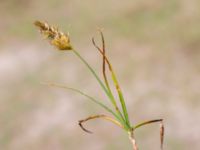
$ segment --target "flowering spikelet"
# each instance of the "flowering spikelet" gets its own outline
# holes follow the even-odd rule
[[[59,31],[57,27],[51,26],[47,23],[45,22],[35,21],[35,23],[34,23],[40,30],[41,34],[43,34],[45,38],[49,39],[51,44],[58,48],[60,50],[72,50],[72,45],[71,47],[69,35],[66,34],[60,31]]]

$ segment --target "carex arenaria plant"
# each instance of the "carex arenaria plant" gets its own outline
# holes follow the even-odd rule
[[[58,84],[51,83],[47,83],[48,85],[68,89],[76,92],[86,97],[95,103],[103,108],[112,115],[110,116],[102,114],[96,115],[92,115],[86,118],[79,121],[80,126],[84,131],[88,133],[93,133],[82,125],[88,121],[96,119],[103,119],[111,122],[116,125],[122,129],[127,133],[130,140],[133,146],[133,150],[138,150],[138,148],[134,134],[135,130],[145,125],[153,123],[160,123],[160,136],[161,150],[163,149],[164,132],[164,128],[163,119],[157,119],[141,122],[143,123],[135,124],[134,125],[130,123],[129,117],[126,105],[123,94],[112,66],[111,63],[106,54],[105,43],[104,36],[101,30],[98,30],[101,37],[102,46],[97,45],[94,38],[92,38],[92,42],[95,48],[98,50],[102,57],[102,71],[103,79],[100,78],[95,71],[84,58],[80,55],[78,51],[74,49],[71,43],[70,39],[69,34],[65,34],[56,27],[52,26],[45,22],[35,21],[35,26],[38,27],[41,33],[45,38],[49,40],[51,44],[59,50],[64,51],[70,51],[74,53],[86,66],[95,78],[102,89],[111,103],[113,107],[111,108],[105,105],[103,101],[99,101],[87,94],[77,89]],[[111,88],[110,83],[107,77],[106,69],[108,69],[110,73],[112,81],[118,94],[118,98],[115,97]],[[119,107],[117,103],[118,99],[121,106]]]

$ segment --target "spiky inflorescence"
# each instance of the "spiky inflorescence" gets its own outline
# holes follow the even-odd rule
[[[72,50],[72,45],[71,47],[69,35],[66,34],[60,31],[59,31],[57,27],[51,26],[47,23],[45,22],[35,21],[35,23],[34,23],[40,30],[41,34],[43,34],[45,38],[49,39],[51,44],[58,48],[60,50]]]

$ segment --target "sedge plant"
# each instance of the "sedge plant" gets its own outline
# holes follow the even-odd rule
[[[119,127],[126,132],[132,144],[133,150],[138,150],[138,146],[136,142],[135,135],[134,137],[135,130],[145,125],[153,123],[160,123],[160,143],[161,150],[163,149],[164,132],[164,128],[163,119],[157,119],[141,122],[143,123],[135,124],[134,125],[130,123],[129,116],[123,94],[116,76],[112,66],[106,54],[105,43],[104,36],[101,30],[98,30],[101,37],[102,46],[97,45],[94,38],[92,38],[92,42],[94,46],[102,56],[102,70],[103,80],[99,76],[91,66],[71,44],[69,34],[65,34],[56,27],[52,26],[45,22],[35,21],[35,26],[38,27],[42,35],[44,35],[46,39],[48,39],[50,43],[62,52],[68,51],[69,52],[73,52],[82,62],[89,70],[95,78],[103,91],[111,103],[113,107],[111,108],[106,105],[101,101],[97,100],[89,95],[77,89],[58,84],[52,83],[46,83],[49,85],[71,90],[78,93],[92,101],[104,109],[112,115],[110,116],[102,114],[98,115],[93,115],[79,121],[79,124],[82,130],[88,133],[93,133],[82,125],[88,121],[96,119],[103,119],[111,122]],[[116,91],[117,91],[118,97],[119,98],[115,98],[108,79],[106,69],[108,69],[110,75]],[[119,107],[117,101],[119,101],[120,106]]]

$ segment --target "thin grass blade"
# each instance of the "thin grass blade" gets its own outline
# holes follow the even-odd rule
[[[139,124],[134,127],[133,126],[133,130],[136,130],[138,128],[142,127],[142,126],[154,123],[160,122],[160,139],[161,147],[160,145],[161,149],[162,150],[163,150],[164,136],[164,126],[163,119],[156,119],[154,120],[146,121]]]
[[[106,115],[93,115],[95,116],[90,116],[85,119],[79,121],[79,124],[82,129],[86,132],[88,133],[92,133],[92,132],[84,127],[83,124],[84,123],[91,120],[98,119],[100,118],[111,122],[118,126],[118,127],[123,128],[124,128],[118,121]]]

